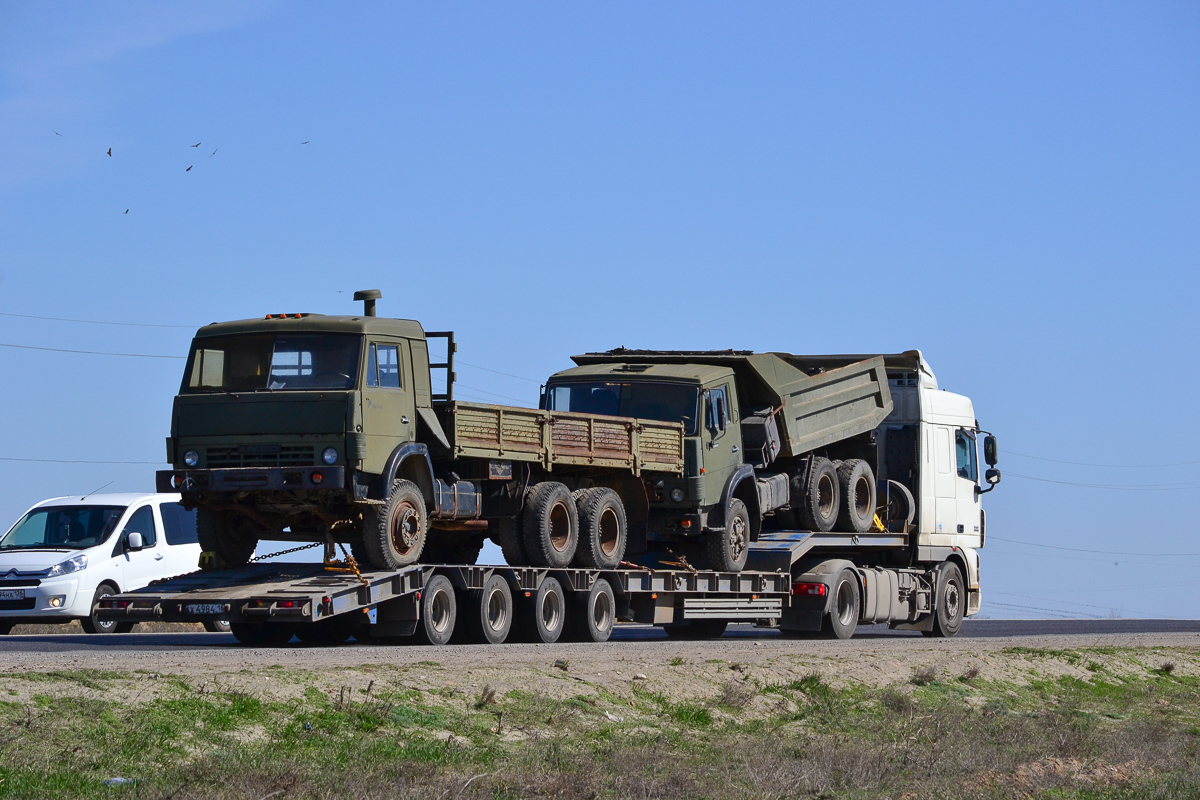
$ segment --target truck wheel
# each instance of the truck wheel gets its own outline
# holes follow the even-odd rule
[[[707,535],[707,550],[710,568],[722,572],[740,572],[747,563],[751,528],[748,510],[742,500],[735,498],[731,500],[727,513],[723,531],[710,531]]]
[[[957,635],[961,629],[964,620],[967,597],[963,578],[959,567],[952,563],[948,563],[939,570],[937,593],[937,608],[934,615],[933,629],[924,633],[928,636],[940,638],[951,638]]]
[[[524,546],[522,527],[518,518],[489,519],[489,526],[492,541],[501,548],[506,563],[511,566],[528,566],[530,562]]]
[[[860,597],[857,577],[852,569],[843,569],[838,575],[833,585],[830,601],[831,607],[823,618],[821,632],[826,638],[849,639],[854,635],[860,613]]]
[[[669,638],[683,640],[705,640],[719,638],[724,634],[728,624],[726,620],[694,620],[677,625],[666,625],[662,628]]]
[[[97,616],[97,605],[103,598],[111,596],[117,593],[115,588],[108,584],[101,584],[96,591],[93,598],[90,616],[80,621],[85,632],[91,634],[108,634],[118,632],[118,627],[120,623],[116,620],[100,620]],[[131,631],[132,624],[126,623]]]
[[[477,643],[500,644],[506,640],[510,632],[513,619],[513,599],[508,582],[500,575],[494,574],[486,581],[482,590],[472,590],[468,593],[467,618],[469,640]]]
[[[578,494],[577,502],[580,530],[580,539],[576,554],[576,560],[579,565],[587,568],[616,569],[624,557],[627,540],[627,519],[622,500],[613,489],[605,487],[597,487]]]
[[[457,603],[454,589],[449,579],[445,575],[435,574],[425,585],[420,598],[420,618],[417,629],[416,636],[421,643],[433,645],[444,645],[449,642],[455,628],[457,612]]]
[[[459,532],[431,531],[427,536],[425,548],[422,554],[422,562],[432,564],[475,565],[483,548],[483,541],[481,537]]]
[[[198,509],[196,518],[197,538],[202,551],[213,552],[228,566],[234,567],[246,564],[253,555],[259,539],[260,526],[247,519],[228,512],[219,511],[203,506]]]
[[[532,566],[567,568],[575,555],[579,537],[579,521],[575,502],[566,486],[557,482],[546,481],[535,485],[529,493],[523,515],[523,527],[525,549]]]
[[[263,646],[272,647],[285,645],[291,640],[295,633],[294,627],[287,624],[244,623],[231,623],[230,628],[233,635],[239,643],[251,646]]]
[[[426,542],[427,526],[426,507],[420,491],[412,481],[398,480],[393,482],[388,498],[383,505],[371,505],[364,516],[363,545],[368,557],[369,566],[379,569],[397,569],[414,563],[420,558]]]
[[[864,533],[870,530],[873,524],[876,505],[876,489],[873,471],[867,463],[860,459],[853,459],[842,462],[837,471],[841,500],[838,524],[839,529],[848,532]]]
[[[569,623],[571,640],[578,641],[605,642],[610,638],[615,621],[616,608],[615,597],[610,584],[605,578],[598,578],[588,593],[580,593],[573,597]]]
[[[838,476],[833,464],[827,459],[816,456],[811,464],[806,485],[802,485],[798,498],[801,524],[806,530],[824,532],[832,531],[837,521],[840,504],[840,497]]]
[[[523,640],[528,642],[555,643],[562,637],[566,625],[567,609],[566,596],[559,581],[553,577],[546,577],[532,596],[523,600],[518,618]]]

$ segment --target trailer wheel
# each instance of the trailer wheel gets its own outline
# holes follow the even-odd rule
[[[841,531],[862,533],[869,531],[873,524],[876,505],[876,489],[873,471],[867,463],[859,458],[843,461],[837,470],[838,481],[841,497],[841,504],[838,516],[838,526]]]
[[[961,629],[965,614],[967,596],[961,571],[955,563],[947,563],[940,569],[936,596],[937,603],[932,630],[922,632],[927,636],[941,638],[951,638],[957,635]]]
[[[383,505],[370,505],[364,516],[363,544],[370,566],[380,569],[395,569],[415,563],[420,557],[425,546],[428,520],[424,500],[417,486],[409,480],[398,480],[393,482],[388,498]]]
[[[295,634],[295,627],[285,624],[245,623],[231,623],[230,628],[233,635],[240,643],[253,646],[281,646],[288,643]]]
[[[354,630],[347,620],[337,617],[333,617],[321,621],[297,626],[296,631],[296,637],[304,644],[310,646],[335,646],[346,643],[354,634]]]
[[[523,598],[518,616],[523,641],[538,643],[553,643],[558,641],[562,636],[566,627],[568,608],[565,594],[560,582],[556,578],[547,576],[541,583],[537,590],[528,598]]]
[[[587,568],[616,569],[623,560],[627,542],[627,520],[623,502],[615,490],[605,487],[597,487],[576,494],[580,529],[580,539],[576,554],[576,560],[579,565]]]
[[[501,575],[493,574],[485,583],[481,590],[471,590],[467,594],[466,618],[468,639],[473,642],[487,644],[502,644],[507,638],[511,629],[513,618],[513,599],[508,582]]]
[[[445,575],[436,574],[426,583],[421,595],[420,604],[420,616],[416,636],[423,644],[440,645],[447,644],[454,632],[457,614],[457,603],[454,589],[450,581]]]
[[[196,518],[197,538],[202,551],[214,552],[227,566],[239,566],[245,564],[252,557],[259,540],[259,534],[265,530],[247,518],[202,506],[198,509]]]
[[[575,556],[579,537],[579,521],[575,502],[566,486],[557,482],[546,481],[535,485],[529,493],[523,515],[523,526],[525,550],[533,566],[566,568]]]
[[[572,599],[574,607],[570,609],[570,627],[571,639],[578,641],[606,642],[610,637],[615,623],[616,606],[614,593],[608,581],[599,577],[587,593],[579,593]]]
[[[852,637],[856,629],[860,613],[860,597],[857,577],[852,569],[843,569],[838,575],[833,585],[830,601],[830,610],[823,616],[821,632],[826,638],[847,639]]]
[[[724,530],[707,532],[707,551],[710,568],[722,572],[740,572],[747,562],[750,542],[751,528],[749,514],[743,501],[735,497],[730,502],[726,515]]]
[[[719,638],[724,634],[728,624],[727,620],[694,620],[676,625],[663,625],[663,630],[669,638],[681,640],[705,640]]]
[[[815,457],[809,469],[807,483],[800,487],[799,502],[800,521],[806,530],[826,532],[833,530],[838,518],[840,503],[839,481],[835,467],[827,458]]]

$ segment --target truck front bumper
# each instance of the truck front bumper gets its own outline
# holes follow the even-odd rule
[[[324,467],[258,467],[215,469],[189,469],[161,470],[156,473],[156,487],[159,492],[194,492],[207,491],[230,492],[254,491],[327,490],[340,490],[345,488],[345,468],[341,466]]]

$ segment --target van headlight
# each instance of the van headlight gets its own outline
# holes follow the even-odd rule
[[[47,573],[47,577],[52,577],[82,571],[87,567],[88,561],[86,554],[80,554],[56,565],[50,568]]]
[[[184,455],[183,460],[186,466],[191,467],[195,467],[198,463],[199,459],[197,451],[191,450],[187,450]]]
[[[324,450],[322,454],[322,461],[328,465],[333,465],[337,461],[338,455],[336,448],[330,447]]]

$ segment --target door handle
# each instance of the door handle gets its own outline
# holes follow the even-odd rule
[[[406,416],[402,416],[400,421],[404,424],[408,424],[410,423],[410,419]]]
[[[160,553],[156,553],[154,556],[155,560],[161,560],[165,557]]]
[[[735,445],[731,448],[731,452],[735,453],[739,452],[739,447]]]

